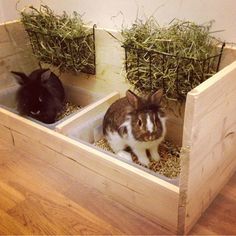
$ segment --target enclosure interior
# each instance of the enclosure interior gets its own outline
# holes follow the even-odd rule
[[[70,123],[68,126],[66,125],[62,128],[61,132],[65,135],[72,139],[83,143],[108,154],[113,158],[115,158],[134,166],[162,179],[177,186],[178,186],[179,181],[179,177],[173,178],[169,178],[165,176],[139,165],[135,163],[131,160],[128,160],[105,150],[99,147],[95,146],[95,143],[103,138],[103,119],[106,112],[106,109],[102,108],[104,109],[99,109],[100,111],[94,116],[92,116],[84,122],[80,122],[77,125],[74,121],[72,126]]]
[[[27,118],[44,126],[53,129],[55,128],[55,126],[61,123],[80,111],[85,107],[91,104],[103,96],[101,94],[95,93],[85,89],[71,85],[63,84],[63,86],[65,90],[66,97],[66,101],[71,102],[71,103],[82,107],[82,109],[78,110],[67,116],[51,124],[46,124],[35,119],[31,117],[27,117]],[[19,85],[15,85],[15,86],[0,90],[0,107],[4,108],[8,110],[17,114],[18,114],[17,107],[16,109],[17,105],[16,96]]]

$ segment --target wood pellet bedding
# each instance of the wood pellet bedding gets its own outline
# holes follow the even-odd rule
[[[180,172],[180,147],[166,140],[160,144],[159,148],[159,152],[161,159],[158,161],[154,161],[150,162],[149,166],[146,166],[140,163],[135,155],[132,154],[133,163],[134,162],[151,170],[158,173],[163,175],[169,178],[175,178],[179,176]],[[110,147],[106,139],[102,137],[102,139],[94,143],[94,145],[101,148],[106,151],[114,153],[112,149]]]
[[[56,121],[58,121],[62,119],[67,116],[68,116],[73,113],[81,109],[82,107],[80,106],[67,101],[66,103],[65,101],[65,104],[62,110],[58,115],[57,113]]]

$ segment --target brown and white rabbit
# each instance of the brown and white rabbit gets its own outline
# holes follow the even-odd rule
[[[145,165],[149,165],[149,160],[147,154],[147,150],[150,153],[152,160],[158,161],[160,158],[158,151],[158,147],[165,135],[166,129],[164,113],[161,109],[160,104],[163,93],[161,89],[145,99],[138,96],[129,90],[126,92],[126,96],[114,102],[106,112],[103,122],[103,133],[114,152],[120,156],[127,158],[131,158],[131,154],[125,151],[126,148],[131,148],[133,153],[137,156],[139,162]]]

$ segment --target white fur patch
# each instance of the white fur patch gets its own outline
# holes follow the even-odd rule
[[[153,123],[152,123],[149,115],[147,115],[147,129],[151,134],[153,131]]]
[[[157,149],[159,145],[162,141],[163,140],[166,133],[166,128],[165,124],[166,118],[164,117],[160,117],[159,114],[158,115],[163,127],[163,131],[162,135],[159,139],[151,141],[143,142],[139,141],[135,139],[132,133],[131,121],[131,117],[130,117],[119,127],[126,127],[127,131],[127,135],[123,137],[121,137],[117,131],[113,132],[108,131],[106,137],[106,138],[114,152],[119,155],[126,159],[129,159],[128,155],[124,155],[124,153],[119,151],[124,150],[127,146],[131,147],[135,154],[138,155],[139,160],[144,164],[148,164],[148,158],[146,161],[146,151],[144,150],[149,149],[152,153],[153,159],[157,160],[159,159],[159,155]],[[153,129],[153,128],[154,127],[149,124],[149,131]],[[148,115],[147,121],[151,123],[150,117]]]
[[[31,111],[30,113],[34,115],[36,115],[40,114],[40,110],[39,110],[36,112]]]
[[[140,149],[148,149],[154,146],[157,146],[163,139],[163,137],[165,133],[163,131],[163,136],[156,140],[144,142],[139,141],[135,139],[132,133],[131,120],[130,116],[120,127],[122,126],[126,127],[127,131],[127,136],[125,137],[120,137],[120,136],[117,131],[113,132],[106,132],[108,133],[106,137],[111,147],[115,153],[126,148],[128,146],[130,146],[133,150],[137,148]],[[161,120],[162,122],[162,117]]]

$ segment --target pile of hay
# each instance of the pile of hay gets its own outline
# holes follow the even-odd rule
[[[24,9],[21,13],[21,20],[30,38],[30,41],[35,55],[39,61],[56,66],[62,71],[72,71],[77,72],[81,71],[95,74],[95,57],[94,38],[93,29],[86,27],[82,19],[82,16],[75,12],[70,16],[65,12],[61,15],[57,15],[47,6],[41,5],[39,10],[30,5],[29,9]]]
[[[142,93],[149,93],[163,87],[165,91],[165,97],[170,100],[180,101],[184,101],[188,92],[192,89],[211,76],[218,71],[219,54],[222,52],[219,46],[224,45],[218,40],[211,36],[211,32],[212,22],[202,25],[198,25],[192,22],[186,21],[175,20],[166,27],[160,27],[155,19],[152,17],[144,21],[138,20],[129,28],[122,30],[123,42],[123,46],[126,50],[126,57],[125,61],[126,65],[127,79],[135,89]]]
[[[70,102],[65,102],[64,106],[61,112],[57,114],[56,121],[58,121],[72,114],[77,111],[79,111],[82,107],[77,105]]]
[[[141,164],[138,160],[136,156],[132,155],[133,161],[134,162],[149,169],[159,173],[169,178],[175,178],[179,176],[180,172],[180,147],[179,147],[168,141],[165,141],[161,143],[159,147],[159,151],[161,158],[159,161],[151,161],[148,167]],[[112,149],[110,147],[106,139],[102,137],[102,139],[94,143],[94,145],[101,148],[106,151],[114,153]]]

